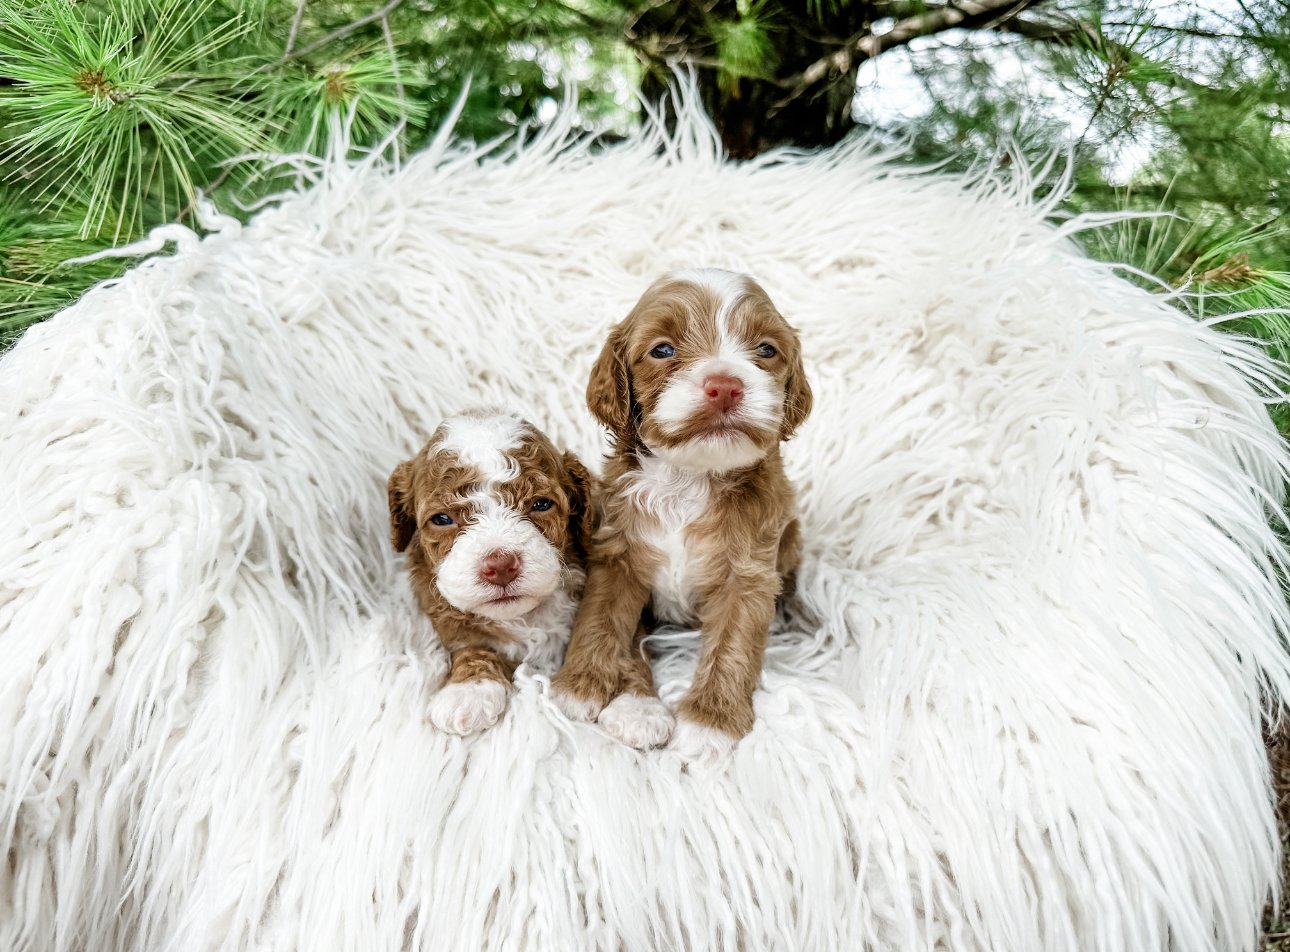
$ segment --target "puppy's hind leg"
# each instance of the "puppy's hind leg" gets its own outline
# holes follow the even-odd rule
[[[799,519],[792,519],[786,526],[780,538],[776,560],[776,571],[784,581],[780,595],[787,594],[792,591],[794,579],[801,560],[802,545]]]

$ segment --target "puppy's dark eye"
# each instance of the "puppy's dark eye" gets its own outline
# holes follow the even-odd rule
[[[766,359],[772,358],[777,355],[777,351],[775,347],[769,343],[761,343],[756,349],[757,356]]]
[[[553,508],[555,502],[548,498],[542,497],[533,501],[531,505],[531,511],[536,512],[545,512]]]
[[[443,527],[453,525],[454,521],[452,517],[445,513],[439,513],[431,516],[430,520],[433,525]]]
[[[657,345],[648,353],[653,358],[661,360],[670,358],[675,355],[675,347],[670,343],[663,342]]]

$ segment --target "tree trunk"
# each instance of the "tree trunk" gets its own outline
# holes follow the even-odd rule
[[[853,71],[836,84],[814,94],[809,93],[776,108],[787,96],[784,88],[762,80],[739,79],[732,90],[722,89],[713,76],[702,88],[704,103],[720,132],[728,154],[735,159],[749,158],[777,146],[792,145],[809,148],[833,145],[855,126],[851,111],[857,74]]]
[[[735,159],[748,159],[777,146],[824,147],[838,142],[856,125],[851,113],[858,71],[853,68],[845,75],[821,83],[793,98],[783,80],[798,75],[813,63],[837,49],[837,44],[824,44],[809,35],[847,36],[855,33],[866,18],[862,13],[867,4],[854,4],[842,13],[840,22],[799,28],[783,21],[774,33],[774,65],[769,78],[733,77],[708,64],[705,36],[713,16],[734,16],[734,4],[720,1],[700,9],[684,2],[660,6],[641,17],[633,27],[637,49],[680,50],[669,54],[672,60],[683,63],[696,58],[704,64],[694,68],[703,105],[719,131],[728,154]],[[671,112],[669,89],[673,74],[662,64],[647,71],[642,83],[642,93],[670,122]]]

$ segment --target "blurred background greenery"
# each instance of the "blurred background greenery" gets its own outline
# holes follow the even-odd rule
[[[73,301],[86,287],[126,267],[119,259],[70,264],[68,260],[136,238],[160,223],[193,220],[196,196],[205,193],[224,211],[241,214],[276,184],[256,154],[326,150],[338,118],[352,116],[354,143],[371,146],[391,136],[413,151],[436,130],[469,80],[458,136],[479,142],[551,120],[567,89],[577,91],[579,124],[609,143],[642,121],[642,103],[665,104],[665,86],[678,64],[695,70],[703,98],[732,156],[744,159],[781,145],[818,147],[857,133],[907,145],[908,160],[963,167],[1068,152],[1076,163],[1069,209],[1157,212],[1086,234],[1089,253],[1137,268],[1131,278],[1162,293],[1185,286],[1197,316],[1235,315],[1226,326],[1259,339],[1279,358],[1290,353],[1290,321],[1274,309],[1290,306],[1290,5],[1283,0],[864,0],[246,0],[0,0],[0,338],[9,338]]]

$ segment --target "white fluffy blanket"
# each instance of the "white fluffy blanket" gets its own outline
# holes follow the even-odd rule
[[[1269,371],[1253,352],[1083,257],[1025,180],[975,181],[896,168],[861,145],[728,165],[700,117],[663,146],[657,132],[593,153],[561,127],[516,151],[464,154],[439,143],[400,168],[378,160],[306,170],[315,183],[242,226],[223,218],[204,240],[178,228],[175,256],[149,262],[32,332],[0,363],[0,948],[7,950],[771,950],[1242,950],[1255,946],[1260,910],[1276,877],[1277,848],[1260,727],[1261,704],[1290,683],[1279,634],[1288,622],[1273,571],[1283,555],[1265,521],[1288,461],[1258,397]],[[636,753],[557,715],[542,679],[524,674],[505,723],[472,741],[436,735],[423,716],[444,666],[387,540],[385,476],[447,412],[482,403],[514,407],[593,461],[601,439],[581,399],[586,373],[604,333],[659,271],[694,264],[749,270],[802,330],[817,409],[787,454],[802,496],[808,553],[797,594],[773,633],[753,732],[718,770],[688,770],[669,752]],[[694,636],[669,635],[658,644],[664,699],[679,697],[694,661]]]

